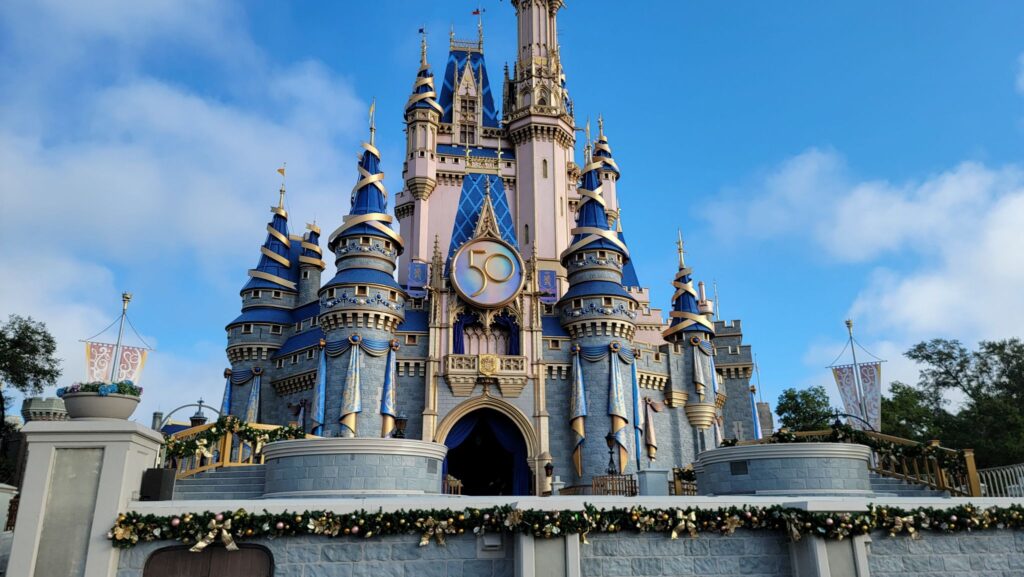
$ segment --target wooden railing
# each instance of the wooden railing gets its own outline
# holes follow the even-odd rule
[[[995,497],[1024,497],[1024,463],[978,470],[978,475],[980,480],[982,496]]]
[[[679,468],[673,468],[671,479],[669,482],[669,491],[670,495],[685,496],[695,496],[698,494],[696,481],[687,481],[682,479],[682,475],[683,469]]]
[[[230,431],[226,431],[223,437],[212,446],[207,448],[211,456],[197,455],[177,459],[171,458],[166,459],[165,466],[176,469],[176,478],[181,479],[189,477],[199,473],[224,467],[259,465],[263,464],[263,455],[250,443],[243,440]],[[216,425],[216,421],[180,431],[170,436],[176,440],[186,440],[192,438]],[[281,428],[277,425],[271,425],[252,423],[248,427],[260,430],[272,430]]]
[[[631,475],[606,475],[602,476],[594,476],[592,480],[592,495],[603,495],[636,496],[638,493],[638,487],[636,479]]]
[[[979,475],[975,465],[973,449],[966,449],[961,452],[940,446],[938,441],[923,443],[871,431],[864,431],[865,435],[876,441],[885,442],[898,446],[926,449],[921,456],[910,457],[900,456],[874,450],[869,469],[881,476],[902,480],[908,483],[925,486],[934,490],[945,491],[954,496],[981,496]],[[832,429],[823,430],[795,432],[796,437],[809,441],[819,438],[826,441],[833,433]],[[766,444],[770,439],[762,439],[754,441],[740,441],[738,445]]]
[[[462,495],[463,485],[462,481],[450,475],[448,475],[443,481],[442,488],[444,494],[455,495]]]

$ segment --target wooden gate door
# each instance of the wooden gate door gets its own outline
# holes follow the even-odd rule
[[[191,553],[187,547],[173,547],[159,550],[153,553],[146,562],[142,577],[271,577],[273,573],[273,558],[265,547],[253,545],[241,545],[238,551],[230,552],[220,546],[211,546],[199,553]]]

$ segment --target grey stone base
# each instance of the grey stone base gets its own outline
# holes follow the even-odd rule
[[[443,445],[415,440],[362,438],[324,438],[283,441],[270,444],[263,450],[266,473],[264,496],[270,498],[336,497],[439,494],[441,490],[442,462],[448,449]]]
[[[784,444],[747,445],[714,449],[700,454],[695,467],[698,491],[702,495],[776,495],[868,497],[872,495],[868,466],[870,454],[869,448],[862,445],[834,443],[793,443]]]

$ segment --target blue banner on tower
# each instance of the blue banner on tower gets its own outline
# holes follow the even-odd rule
[[[424,289],[428,282],[428,264],[420,262],[410,262],[409,266],[408,283],[408,292],[411,298],[422,298],[426,296],[426,292]]]
[[[539,291],[544,295],[539,298],[541,302],[547,304],[555,304],[557,301],[557,276],[556,271],[550,270],[540,270],[538,273],[538,285]]]

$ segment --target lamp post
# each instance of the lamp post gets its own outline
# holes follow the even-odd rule
[[[552,477],[554,468],[552,463],[550,461],[544,465],[544,469],[545,475],[548,479]]]
[[[617,468],[614,459],[614,448],[616,444],[616,437],[611,431],[605,436],[606,443],[609,449],[609,462],[607,471],[609,475],[613,475],[617,474]]]

